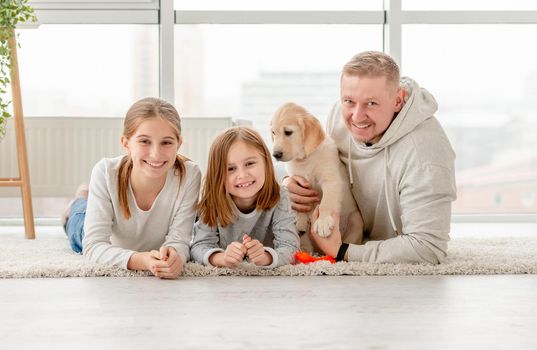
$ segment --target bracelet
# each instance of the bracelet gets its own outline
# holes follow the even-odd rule
[[[336,262],[343,261],[346,253],[349,246],[349,244],[347,243],[342,243],[335,258]]]

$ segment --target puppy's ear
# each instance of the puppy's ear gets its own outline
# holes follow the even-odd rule
[[[303,126],[303,133],[304,147],[305,155],[308,156],[323,142],[325,138],[325,134],[319,121],[315,117],[307,115],[300,118],[301,122],[301,126]]]

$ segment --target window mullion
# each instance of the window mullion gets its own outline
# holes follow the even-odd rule
[[[384,4],[385,20],[383,30],[383,44],[384,52],[389,54],[398,62],[402,69],[402,17],[402,9],[401,0],[384,0]]]
[[[172,104],[174,104],[174,22],[175,22],[173,6],[173,0],[161,0],[160,6],[159,37],[159,87],[160,97]]]

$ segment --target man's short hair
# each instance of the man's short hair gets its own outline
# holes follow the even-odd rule
[[[374,51],[365,51],[354,56],[343,66],[342,75],[359,76],[379,77],[383,76],[386,77],[388,82],[392,82],[399,86],[400,74],[399,66],[392,57],[382,52]]]

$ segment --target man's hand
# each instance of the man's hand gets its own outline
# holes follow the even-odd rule
[[[342,243],[341,233],[339,228],[340,214],[335,212],[331,214],[335,222],[334,227],[331,233],[328,237],[321,237],[315,232],[313,226],[310,232],[310,237],[324,253],[335,258],[337,254]],[[319,209],[320,208],[316,207],[312,215],[312,222],[314,222],[318,219],[319,215]]]
[[[245,234],[243,237],[243,244],[247,250],[247,256],[250,262],[251,262],[258,266],[266,266],[271,264],[273,259],[271,254],[265,251],[263,244],[258,240],[253,240],[249,235]]]
[[[287,188],[293,209],[298,212],[308,212],[312,210],[320,201],[319,193],[311,188],[311,184],[304,178],[300,176],[295,175],[290,177],[285,178],[282,183],[285,188]]]

